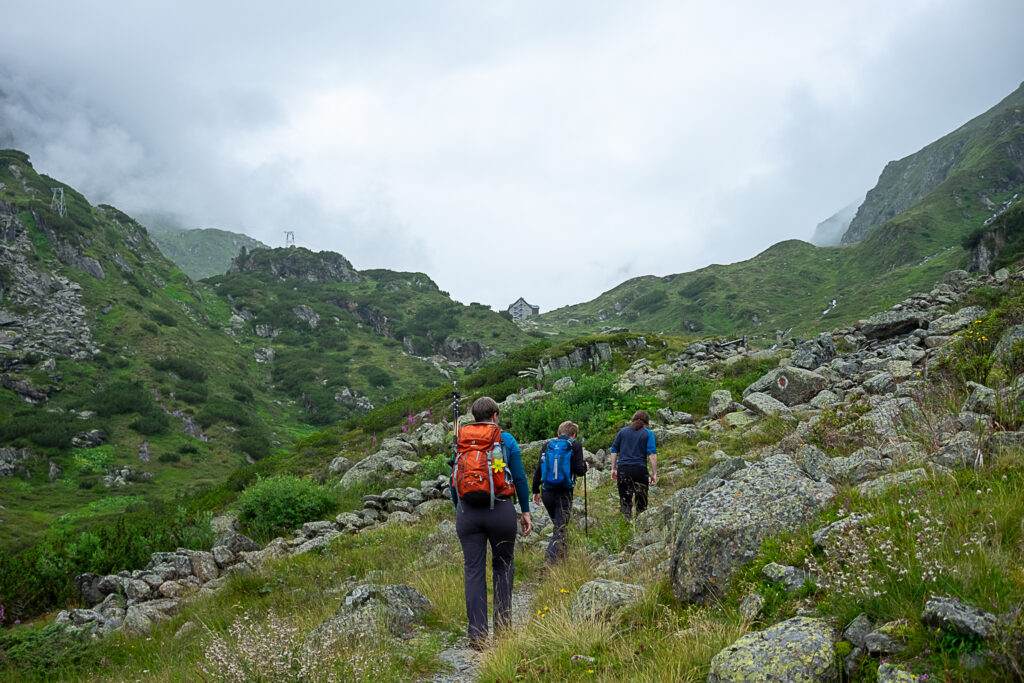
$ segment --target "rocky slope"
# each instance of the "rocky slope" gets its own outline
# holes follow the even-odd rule
[[[1020,161],[1023,148],[1019,135],[1013,132],[1020,127],[1021,109],[1024,105],[1024,83],[994,107],[947,135],[906,158],[887,164],[876,185],[868,194],[841,240],[842,245],[861,241],[872,230],[914,206],[954,176],[976,176],[969,191],[958,193],[955,200],[958,207],[968,214],[986,216],[994,207],[991,198],[1021,185],[1024,171]],[[994,146],[993,155],[988,159],[978,159]]]
[[[964,271],[953,271],[929,291],[893,305],[849,327],[838,328],[789,347],[765,352],[711,339],[665,355],[660,363],[641,356],[617,379],[619,390],[647,393],[671,401],[669,389],[680,376],[710,377],[733,365],[774,359],[779,366],[752,383],[738,396],[727,390],[714,390],[703,415],[660,409],[653,427],[663,454],[662,477],[668,484],[655,490],[653,506],[636,520],[631,540],[620,553],[592,548],[593,579],[562,593],[571,593],[571,620],[593,631],[595,623],[620,617],[651,598],[649,592],[666,581],[676,602],[727,611],[737,608],[747,623],[761,625],[723,649],[708,664],[707,681],[742,681],[761,676],[792,681],[840,681],[844,675],[865,680],[904,681],[933,665],[909,655],[946,642],[971,643],[972,659],[940,674],[981,679],[1013,673],[999,648],[1017,647],[1003,625],[1015,617],[1005,606],[1024,599],[1024,584],[1012,579],[990,605],[970,604],[985,588],[955,579],[958,569],[901,559],[916,552],[883,547],[892,570],[910,582],[926,581],[930,571],[945,576],[935,584],[963,594],[920,596],[920,603],[898,608],[913,611],[913,618],[889,618],[890,611],[870,602],[857,601],[858,584],[871,578],[844,575],[851,559],[841,554],[862,529],[884,537],[890,530],[858,510],[876,501],[915,496],[914,505],[926,512],[935,504],[927,495],[955,489],[958,476],[965,471],[973,482],[997,466],[1003,482],[1018,478],[1024,432],[1008,430],[1007,399],[1019,392],[1020,379],[996,364],[986,375],[992,387],[972,382],[956,390],[966,392],[964,402],[940,411],[927,397],[947,371],[998,321],[1000,341],[984,345],[986,356],[1002,358],[1024,334],[1023,320],[990,313],[976,302],[976,291],[998,290],[1018,301],[1024,291],[1024,274],[1005,271],[975,279]],[[304,524],[293,536],[273,539],[263,550],[228,528],[210,553],[154,554],[151,567],[118,575],[82,577],[79,583],[95,608],[62,613],[58,620],[89,632],[106,633],[121,628],[143,633],[187,607],[183,594],[202,596],[224,588],[223,574],[278,571],[270,561],[329,547],[344,536],[370,535],[395,525],[416,525],[449,510],[443,477],[362,497],[362,505],[333,519]],[[346,585],[339,612],[316,628],[347,639],[388,623],[394,638],[422,630],[425,617],[436,607],[411,585],[382,585],[372,580]],[[383,442],[376,453],[354,459],[341,456],[327,470],[343,488],[416,474],[431,454],[444,452],[451,433],[445,424],[423,424],[413,432]],[[443,521],[427,545],[435,551],[417,560],[421,568],[450,562],[457,545],[451,521]],[[591,497],[611,493],[604,450],[585,453],[593,468],[586,477]],[[800,567],[763,560],[764,548],[781,538],[806,560]],[[851,605],[872,604],[876,613],[843,620],[828,609],[835,595],[846,595]],[[514,406],[553,400],[557,394],[542,391],[508,396],[501,413],[512,413]],[[916,558],[927,557],[934,544],[927,519],[917,528]],[[764,622],[770,603],[798,605],[801,614]],[[551,521],[536,511],[535,525],[541,534],[518,540],[526,546],[542,542]],[[720,448],[737,441],[751,445],[739,456],[727,456]],[[697,458],[669,456],[681,452],[697,454],[708,466],[698,477],[688,473],[699,466]],[[974,536],[956,541],[971,554],[982,541]],[[1009,545],[997,551],[1019,560],[1021,549]],[[565,377],[553,390],[566,391],[573,381]],[[799,550],[799,543],[812,539],[817,550]],[[733,608],[730,597],[739,589],[744,598]],[[523,444],[524,453],[532,453],[541,444]],[[547,615],[548,606],[537,610],[538,621]],[[127,601],[110,597],[120,588]],[[634,342],[633,351],[653,350]],[[593,527],[614,521],[588,520]],[[914,516],[905,521],[913,533]]]

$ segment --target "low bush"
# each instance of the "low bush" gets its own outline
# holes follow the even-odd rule
[[[278,475],[267,478],[261,478],[252,486],[246,489],[239,498],[239,518],[256,537],[266,539],[293,529],[306,522],[322,519],[334,509],[336,504],[325,488],[312,481],[291,475]]]
[[[151,367],[159,371],[173,373],[183,380],[187,380],[193,382],[204,382],[207,378],[207,372],[202,366],[191,360],[181,358],[171,357],[169,358],[157,359],[150,362]]]
[[[76,665],[89,666],[97,664],[99,659],[99,652],[93,645],[87,631],[74,632],[68,630],[62,624],[52,624],[39,628],[26,627],[0,633],[0,659],[7,668],[26,672],[51,671],[63,667]]]
[[[175,327],[178,323],[174,316],[163,310],[154,308],[149,311],[150,316],[153,321],[165,327]]]

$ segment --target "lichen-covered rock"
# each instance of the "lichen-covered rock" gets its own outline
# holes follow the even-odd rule
[[[352,588],[346,595],[336,614],[323,622],[310,633],[310,639],[315,641],[325,637],[347,637],[356,638],[374,637],[382,633],[397,636],[407,632],[422,619],[433,606],[429,599],[413,587],[406,585],[363,584]]]
[[[808,444],[799,447],[795,454],[796,459],[803,471],[812,479],[816,481],[834,481],[836,477],[836,470],[831,458],[818,448]]]
[[[824,332],[816,338],[800,344],[793,352],[790,360],[793,366],[809,370],[814,370],[832,361],[836,355],[836,349],[830,332]]]
[[[643,595],[643,588],[637,585],[602,579],[586,582],[577,592],[572,604],[571,612],[573,621],[582,621],[601,618],[639,601]]]
[[[760,416],[791,415],[791,410],[784,403],[766,394],[759,392],[752,392],[743,397],[742,404]]]
[[[793,566],[787,566],[772,562],[762,568],[762,575],[770,581],[781,585],[787,593],[793,594],[799,591],[803,588],[805,581],[809,576],[805,571]]]
[[[709,419],[717,419],[732,411],[732,407],[734,402],[731,394],[728,390],[720,389],[712,392],[709,399],[708,412]]]
[[[986,309],[979,306],[970,306],[962,309],[955,313],[940,317],[930,323],[928,330],[929,334],[936,335],[951,335],[959,331],[976,320],[983,318],[987,313]]]
[[[870,619],[866,614],[862,613],[851,622],[843,631],[843,638],[859,648],[864,648],[866,636],[872,631],[873,625]]]
[[[965,430],[954,435],[945,442],[931,457],[932,462],[948,468],[963,467],[972,467],[976,463],[981,452],[981,441],[976,433]]]
[[[892,373],[887,371],[878,374],[865,381],[863,385],[866,391],[871,394],[889,394],[896,391],[896,384]]]
[[[735,683],[755,681],[785,681],[789,683],[836,683],[841,679],[836,665],[831,630],[824,620],[805,617],[795,617],[762,631],[749,633],[718,653],[712,660],[708,676],[708,683]]]
[[[844,460],[845,469],[839,471],[839,474],[854,484],[858,484],[876,478],[890,469],[892,465],[891,460],[884,458],[878,450],[870,447],[865,447],[855,451],[848,459],[837,458],[832,462],[837,463]]]
[[[881,663],[878,668],[878,675],[877,679],[878,683],[919,683],[920,679],[918,676],[900,667],[899,665],[890,663]]]
[[[968,382],[966,387],[972,391],[961,408],[961,412],[970,412],[991,415],[995,413],[998,400],[998,396],[996,391],[986,386],[973,382]]]
[[[913,399],[905,397],[898,397],[883,401],[862,416],[856,424],[858,428],[875,433],[882,437],[898,437],[901,430],[908,425],[919,425],[924,423],[924,415]]]
[[[914,484],[928,479],[928,474],[926,470],[922,468],[894,473],[886,474],[876,479],[861,484],[856,488],[862,495],[869,496],[881,495],[891,489],[903,485]]]
[[[755,620],[761,613],[766,603],[766,599],[758,593],[749,593],[740,604],[738,610],[743,617],[749,621]]]
[[[788,455],[774,455],[734,474],[731,479],[696,499],[679,518],[670,569],[670,575],[674,593],[679,601],[705,603],[721,593],[736,567],[754,558],[762,543],[768,538],[784,530],[791,531],[812,520],[837,494],[830,484],[813,481],[805,475]]]
[[[820,392],[828,387],[828,382],[823,375],[793,366],[775,368],[746,388],[743,393],[744,397],[756,392],[764,393],[778,400],[787,406],[792,406],[808,402]]]
[[[180,601],[175,599],[158,599],[131,605],[127,608],[123,624],[123,628],[126,633],[132,635],[142,635],[148,633],[156,622],[168,620],[176,613],[180,605]]]
[[[959,602],[956,598],[932,596],[926,603],[921,615],[921,622],[932,629],[941,629],[949,634],[982,639],[986,639],[992,634],[996,624],[996,616],[972,606]]]
[[[996,345],[993,351],[993,358],[998,361],[1007,356],[1018,342],[1024,341],[1024,325],[1015,325],[1005,331]]]

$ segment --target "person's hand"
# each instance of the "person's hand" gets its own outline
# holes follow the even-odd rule
[[[590,463],[585,461],[585,468],[588,472],[591,467]]]
[[[618,481],[618,470],[616,469],[612,469],[611,472],[611,481],[617,483]]]
[[[536,505],[540,505],[542,501],[541,495],[539,493],[535,493],[532,497],[532,502]]]
[[[526,512],[521,515],[520,519],[520,523],[523,537],[528,536],[532,529],[531,516],[529,512]]]
[[[650,475],[649,482],[651,486],[656,485],[658,477],[656,472]]]

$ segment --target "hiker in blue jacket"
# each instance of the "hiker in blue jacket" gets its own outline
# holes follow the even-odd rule
[[[657,483],[657,455],[654,434],[648,427],[650,421],[649,414],[643,410],[638,410],[633,415],[629,426],[622,428],[617,434],[611,447],[611,479],[617,483],[620,502],[620,510],[627,519],[632,519],[634,497],[636,504],[636,514],[638,515],[647,509],[649,486]]]
[[[514,553],[517,530],[517,515],[512,497],[503,495],[495,498],[492,505],[474,506],[457,497],[454,487],[450,487],[452,501],[456,507],[456,531],[464,554],[465,597],[470,645],[473,649],[481,650],[485,647],[488,633],[486,572],[487,547],[491,547],[494,614],[495,631],[511,627],[511,604],[514,570]],[[512,435],[502,430],[500,434],[500,455],[509,471],[522,513],[518,520],[523,536],[527,536],[532,528],[529,504],[529,488],[518,444]],[[471,410],[476,423],[498,423],[499,406],[491,397],[480,397],[472,405]]]
[[[566,555],[565,539],[571,511],[576,477],[585,475],[589,467],[584,458],[582,445],[575,439],[578,435],[578,426],[569,420],[559,424],[556,439],[550,440],[542,446],[540,457],[533,479],[533,502],[539,505],[542,501],[554,525],[553,536],[546,549],[546,563],[551,565]]]

